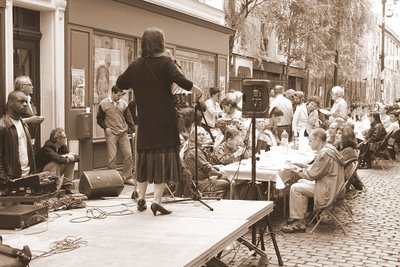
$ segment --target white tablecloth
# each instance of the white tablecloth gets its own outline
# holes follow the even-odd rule
[[[277,189],[284,189],[284,183],[293,177],[293,173],[285,169],[289,167],[290,163],[294,163],[309,164],[315,157],[315,152],[308,145],[299,150],[277,146],[279,147],[272,147],[272,150],[256,155],[260,158],[256,163],[256,181],[276,182]],[[220,167],[220,170],[226,174],[230,180],[251,180],[252,174],[251,158]]]

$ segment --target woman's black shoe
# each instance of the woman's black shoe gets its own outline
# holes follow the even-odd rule
[[[157,212],[157,211],[161,213],[161,215],[165,215],[170,214],[173,212],[170,210],[168,210],[161,206],[161,205],[154,203],[151,205],[151,209],[155,217]]]
[[[139,211],[143,211],[147,209],[146,201],[143,199],[139,199],[137,204],[137,208]]]

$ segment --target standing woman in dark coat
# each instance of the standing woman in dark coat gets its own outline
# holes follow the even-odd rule
[[[162,30],[155,28],[149,28],[143,33],[141,45],[141,56],[129,65],[125,72],[119,76],[116,83],[119,88],[132,88],[134,92],[137,106],[138,116],[137,148],[138,154],[136,170],[136,175],[138,182],[138,210],[143,211],[147,208],[145,198],[148,183],[154,183],[154,196],[151,208],[154,215],[158,212],[162,214],[168,214],[172,212],[160,205],[166,182],[180,179],[180,166],[179,149],[180,143],[178,127],[178,119],[171,90],[172,83],[176,83],[180,87],[201,96],[202,90],[184,77],[170,57],[165,54],[164,36]]]

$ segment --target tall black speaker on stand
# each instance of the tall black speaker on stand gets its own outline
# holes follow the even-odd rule
[[[268,90],[269,80],[255,79],[244,79],[242,89],[243,97],[242,116],[246,118],[251,118],[252,134],[251,136],[252,140],[252,155],[251,160],[252,164],[251,181],[251,199],[256,201],[256,162],[258,159],[256,155],[256,129],[255,127],[256,123],[255,118],[267,118],[269,109],[269,92]],[[275,234],[272,229],[267,215],[266,220],[268,228],[280,266],[284,265],[283,264],[278,246],[276,241]],[[252,245],[243,239],[239,240],[250,248],[251,247],[263,257],[267,257],[266,254],[256,248],[256,226],[252,225]],[[260,231],[261,249],[265,251],[263,235],[264,231]]]

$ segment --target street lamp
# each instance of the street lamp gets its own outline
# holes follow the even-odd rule
[[[386,4],[386,0],[382,0],[382,23],[381,32],[382,30],[381,37],[381,64],[380,68],[381,82],[381,96],[383,103],[384,101],[384,81],[385,57],[385,46],[384,48],[385,42],[385,22]]]

